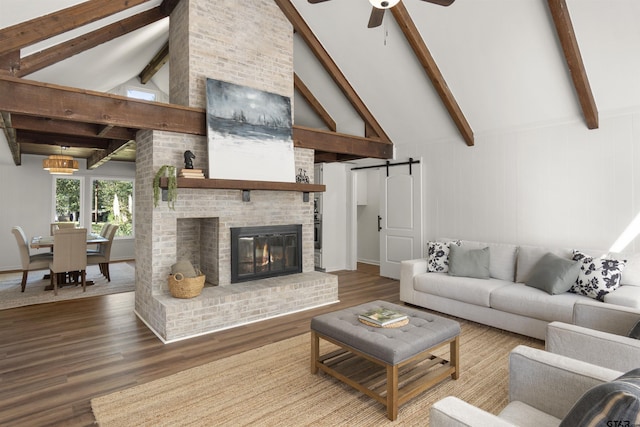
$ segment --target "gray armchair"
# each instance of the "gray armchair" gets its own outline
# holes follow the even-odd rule
[[[552,322],[547,326],[546,349],[551,352],[605,367],[622,371],[627,371],[640,367],[640,340],[628,337],[629,333],[636,323],[640,322],[640,309],[637,309],[593,301],[586,302],[582,301],[574,304],[573,325],[560,322]]]
[[[575,403],[591,388],[618,378],[622,372],[594,365],[548,352],[524,346],[518,346],[510,353],[509,368],[509,404],[497,415],[493,415],[455,397],[449,396],[435,403],[430,410],[430,426],[435,427],[476,426],[496,427],[505,426],[543,427],[548,426],[558,426],[563,418],[569,413]]]
[[[20,255],[22,270],[23,272],[21,284],[21,291],[24,293],[29,271],[48,269],[50,263],[52,259],[52,254],[50,253],[37,254],[31,255],[30,252],[27,238],[22,228],[18,226],[12,227],[12,232],[16,239]]]

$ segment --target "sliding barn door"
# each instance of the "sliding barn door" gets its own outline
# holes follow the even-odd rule
[[[379,226],[380,238],[380,275],[396,279],[400,278],[400,261],[422,257],[422,172],[420,163],[413,163],[409,165],[401,165],[380,169],[381,191]]]

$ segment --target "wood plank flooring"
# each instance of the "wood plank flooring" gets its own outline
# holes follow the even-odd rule
[[[339,277],[339,295],[340,303],[165,345],[134,315],[134,293],[127,293],[46,304],[0,311],[0,426],[89,426],[95,422],[90,406],[91,398],[150,381],[199,365],[307,332],[311,316],[378,299],[399,303],[399,281],[380,277],[377,266],[358,264],[358,271],[342,271],[334,273]]]

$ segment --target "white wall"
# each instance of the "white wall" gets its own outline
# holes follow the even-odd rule
[[[49,235],[53,209],[53,176],[42,169],[42,160],[46,157],[33,155],[22,155],[22,166],[15,166],[11,161],[4,161],[0,163],[0,182],[2,186],[2,203],[0,207],[0,232],[3,237],[0,241],[0,271],[17,270],[21,268],[15,239],[10,230],[12,226],[17,225],[21,226],[29,238],[36,235]],[[79,160],[80,170],[72,176],[77,177],[86,177],[83,189],[85,218],[90,211],[90,177],[104,178],[108,177],[129,178],[135,178],[135,163],[121,162],[109,162],[95,170],[91,171],[87,170],[85,160]],[[134,238],[114,240],[111,256],[113,260],[134,259],[135,255]]]
[[[640,156],[640,110],[633,112],[600,115],[600,130],[588,130],[582,120],[506,131],[476,134],[476,147],[467,147],[458,140],[446,140],[418,143],[397,147],[399,156],[423,157],[425,162],[424,175],[425,201],[425,239],[448,237],[487,241],[585,248],[608,248],[640,210]],[[637,252],[640,248],[640,239],[636,239],[624,252]]]
[[[339,270],[348,269],[350,248],[348,242],[347,223],[348,215],[347,202],[351,198],[350,185],[350,169],[352,165],[344,163],[328,163],[323,165],[322,182],[327,187],[322,199],[323,219],[323,233],[322,248],[323,266],[327,272]]]
[[[378,226],[379,204],[380,178],[379,173],[379,169],[363,169],[358,171],[358,186],[361,179],[366,180],[365,184],[366,188],[366,205],[357,205],[357,261],[372,264],[379,265],[380,259],[380,250]]]

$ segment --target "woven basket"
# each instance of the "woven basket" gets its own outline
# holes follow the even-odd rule
[[[200,274],[193,278],[185,278],[182,273],[177,273],[174,275],[168,275],[168,281],[169,289],[172,296],[176,298],[185,298],[183,299],[193,298],[199,295],[204,287],[205,275],[200,273]]]

